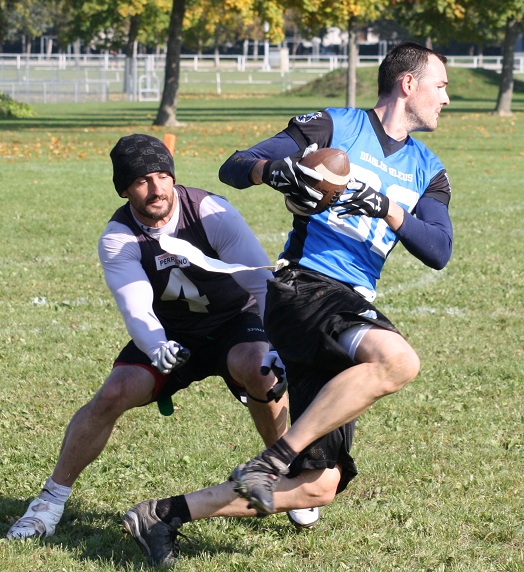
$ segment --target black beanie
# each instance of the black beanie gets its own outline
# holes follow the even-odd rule
[[[172,175],[174,180],[174,161],[172,155],[162,141],[154,137],[144,134],[134,134],[121,138],[110,152],[110,156],[113,164],[113,180],[116,191],[120,196],[134,180],[152,172],[166,172]]]

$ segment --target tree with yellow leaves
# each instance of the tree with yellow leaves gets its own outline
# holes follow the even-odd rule
[[[361,27],[369,25],[379,20],[383,15],[386,9],[390,7],[392,0],[340,0],[335,3],[329,0],[292,0],[286,4],[300,14],[302,24],[306,25],[312,30],[317,31],[330,26],[335,26],[348,31],[349,38],[348,43],[348,56],[346,105],[354,107],[356,100],[356,72],[358,53],[358,31]]]
[[[173,0],[169,27],[166,60],[164,87],[160,106],[153,124],[161,126],[175,126],[179,123],[176,118],[180,69],[180,57],[183,38],[187,38],[197,45],[207,39],[213,39],[216,46],[220,38],[224,39],[226,30],[228,39],[232,39],[232,30],[236,30],[238,35],[249,28],[261,27],[263,22],[269,23],[268,39],[272,41],[283,41],[284,35],[282,3],[275,0],[213,0]]]

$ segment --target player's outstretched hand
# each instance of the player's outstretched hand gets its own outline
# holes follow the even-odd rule
[[[290,198],[295,205],[299,207],[310,208],[315,208],[318,202],[323,198],[323,194],[316,190],[306,183],[304,176],[308,177],[319,182],[323,180],[323,176],[316,171],[299,164],[301,159],[318,149],[318,145],[316,143],[283,159],[268,161],[264,165],[262,177],[262,181]]]
[[[174,369],[186,363],[190,356],[190,350],[171,340],[162,345],[155,353],[152,360],[152,365],[160,371],[164,375],[169,373]]]
[[[375,218],[383,218],[388,214],[389,206],[389,200],[387,196],[376,191],[365,183],[359,181],[349,182],[347,188],[351,193],[345,192],[340,201],[331,209],[337,214],[338,218],[345,218],[357,215],[363,215]]]
[[[270,349],[264,356],[262,359],[260,370],[261,375],[265,376],[272,372],[277,377],[277,383],[268,391],[267,396],[269,401],[275,400],[277,403],[281,398],[287,389],[287,380],[285,367],[279,355],[276,350]]]

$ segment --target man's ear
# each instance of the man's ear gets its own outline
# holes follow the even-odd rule
[[[417,82],[413,74],[409,73],[408,72],[401,80],[401,88],[404,94],[407,95],[411,94],[414,90],[416,86]]]

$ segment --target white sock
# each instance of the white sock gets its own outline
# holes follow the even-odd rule
[[[51,503],[61,505],[65,504],[69,497],[72,491],[72,487],[69,487],[57,484],[50,476],[46,481],[39,496],[43,500],[45,500]]]

